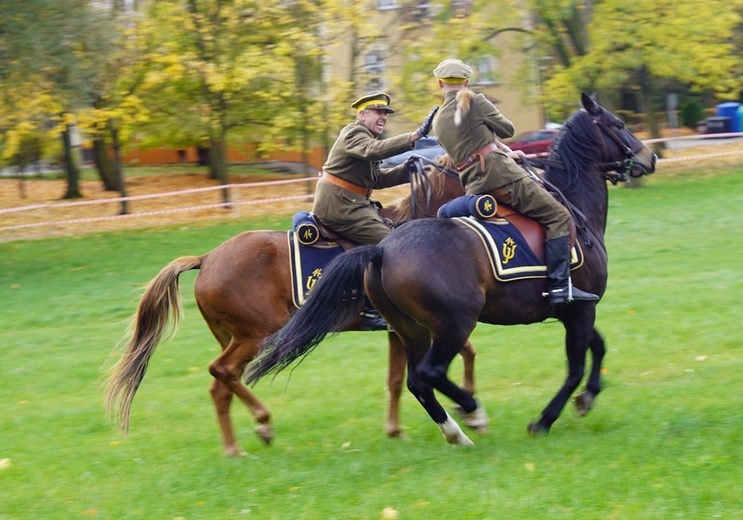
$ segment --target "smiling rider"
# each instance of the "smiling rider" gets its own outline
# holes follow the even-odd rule
[[[378,208],[382,205],[371,199],[372,190],[391,187],[409,182],[406,163],[387,169],[381,168],[380,162],[384,159],[412,149],[415,141],[429,134],[438,106],[434,106],[419,128],[415,131],[384,139],[380,138],[390,114],[396,112],[390,105],[391,97],[382,91],[359,98],[350,106],[357,111],[357,118],[342,129],[330,152],[321,172],[321,178],[316,188],[312,213],[323,224],[332,230],[359,244],[376,244],[391,232],[392,228],[380,216]],[[387,328],[385,321],[369,306],[368,313],[372,316],[365,320],[364,328],[378,330]]]

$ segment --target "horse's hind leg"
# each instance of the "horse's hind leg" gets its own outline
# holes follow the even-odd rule
[[[458,405],[457,410],[465,425],[482,433],[486,431],[489,420],[482,406],[476,401],[471,393],[457,386],[448,378],[447,374],[450,364],[457,352],[453,345],[458,345],[462,335],[450,336],[452,330],[448,330],[446,338],[435,337],[431,347],[417,367],[417,372],[425,382],[448,397]]]
[[[232,337],[222,352],[210,365],[209,370],[214,379],[211,388],[211,393],[217,415],[217,419],[222,435],[225,454],[229,456],[246,455],[236,440],[230,414],[230,406],[234,395],[238,397],[249,409],[257,422],[256,433],[266,444],[270,444],[274,434],[270,419],[270,412],[266,406],[249,391],[241,381],[241,377],[248,362],[254,358],[258,350],[258,341],[239,341]],[[215,331],[215,334],[222,344],[223,340]]]
[[[402,429],[400,425],[400,409],[399,409],[406,369],[406,365],[407,361],[404,347],[398,335],[394,332],[389,332],[389,354],[388,377],[387,385],[388,391],[388,404],[387,415],[385,423],[385,432],[390,437],[403,437]]]
[[[404,346],[396,333],[390,331],[388,383],[388,408],[385,429],[387,435],[391,437],[404,437],[400,421],[400,402],[407,364]],[[467,340],[460,353],[463,360],[463,380],[461,388],[472,395],[475,391],[475,385],[474,364],[476,352],[471,342]]]
[[[575,396],[574,401],[577,413],[581,416],[585,416],[593,407],[596,396],[600,393],[601,389],[600,379],[602,367],[602,362],[606,352],[604,340],[598,331],[594,328],[588,345],[592,356],[592,364],[585,391]]]
[[[467,392],[473,395],[475,394],[475,381],[474,364],[476,355],[476,351],[470,340],[468,338],[460,352],[463,362],[463,369],[464,373],[461,388]]]

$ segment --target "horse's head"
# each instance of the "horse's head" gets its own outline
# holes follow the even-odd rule
[[[591,119],[592,124],[596,127],[600,144],[598,149],[600,154],[600,167],[607,172],[616,172],[616,177],[607,176],[612,182],[629,180],[627,176],[636,178],[654,173],[657,157],[653,151],[649,148],[630,131],[619,118],[598,103],[595,94],[590,96],[583,93],[581,101],[586,113]]]
[[[654,172],[657,156],[625,126],[623,122],[607,109],[598,104],[595,97],[582,94],[582,102],[584,109],[576,111],[565,123],[550,148],[550,159],[563,166],[565,170],[574,174],[582,172],[598,172],[604,178],[615,184],[620,181],[627,181],[632,177],[640,177]],[[569,178],[562,184],[570,184]]]

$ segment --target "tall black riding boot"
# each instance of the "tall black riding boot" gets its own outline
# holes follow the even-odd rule
[[[546,240],[545,254],[547,267],[548,287],[548,292],[544,295],[549,297],[549,305],[557,305],[565,303],[569,303],[574,300],[591,301],[596,301],[600,299],[597,295],[583,291],[572,286],[569,274],[570,255],[569,236],[564,236]]]
[[[365,306],[361,314],[363,318],[360,330],[367,331],[388,330],[388,325],[387,323],[373,306],[366,296],[364,296]]]

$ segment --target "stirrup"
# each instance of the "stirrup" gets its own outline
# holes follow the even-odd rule
[[[371,331],[388,330],[389,326],[385,320],[377,313],[369,310],[365,310],[365,311],[361,313],[362,317],[362,323],[360,329],[362,331]]]
[[[597,301],[600,299],[597,295],[583,291],[573,286],[570,276],[567,281],[567,287],[554,288],[542,294],[543,297],[548,297],[551,306],[567,303],[571,303],[573,301]]]

